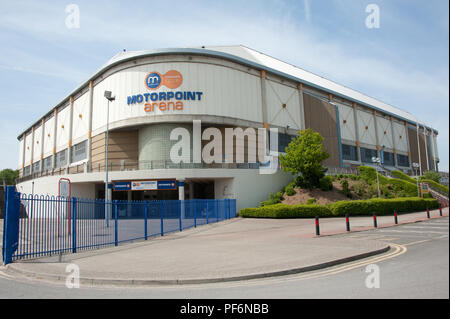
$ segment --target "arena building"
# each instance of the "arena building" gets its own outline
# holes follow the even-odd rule
[[[279,170],[269,174],[261,171],[261,165],[250,160],[250,151],[238,151],[234,146],[233,155],[244,157],[244,161],[206,163],[196,155],[207,143],[208,127],[225,134],[228,128],[278,129],[277,142],[268,130],[268,155],[283,152],[290,140],[300,129],[311,128],[321,133],[331,157],[324,163],[331,173],[354,169],[359,165],[374,165],[372,157],[383,158],[383,170],[399,169],[410,174],[414,173],[413,163],[418,163],[420,172],[438,169],[439,158],[436,141],[438,132],[407,112],[279,60],[243,46],[164,49],[121,53],[115,56],[90,78],[18,136],[20,152],[18,166],[20,173],[17,190],[25,193],[57,195],[59,191],[58,182],[62,178],[71,180],[71,196],[94,198],[105,198],[105,181],[108,181],[109,198],[135,200],[204,198],[237,198],[237,209],[256,205],[272,192],[276,192],[292,180],[292,176]],[[180,129],[193,135],[189,160],[178,163],[172,161],[170,153],[177,141],[170,138],[175,129]],[[194,121],[201,122],[199,131],[195,132]],[[245,137],[236,133],[236,141]],[[246,140],[248,145],[254,137],[250,136]],[[258,147],[263,142],[257,139]]]

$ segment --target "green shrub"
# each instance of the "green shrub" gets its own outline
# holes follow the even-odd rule
[[[350,196],[352,196],[349,188],[349,184],[347,180],[345,179],[344,179],[340,181],[340,183],[343,189],[342,188],[342,193],[346,196],[350,198],[352,197]]]
[[[334,203],[332,207],[330,208],[334,216],[344,216],[347,214],[355,216],[362,215],[371,215],[375,213],[378,215],[389,215],[396,211],[399,213],[405,213],[409,212],[422,211],[428,209],[435,209],[439,207],[438,201],[434,199],[423,199],[415,197],[410,198],[380,199],[361,200],[349,201],[341,201]]]
[[[408,197],[412,197],[417,196],[417,187],[416,183],[412,183],[408,181],[402,179],[392,178],[387,178],[379,173],[378,176],[381,190],[381,185],[391,185],[393,190],[395,194],[402,193],[406,193]],[[376,187],[376,171],[373,167],[361,166],[357,169],[359,169],[361,178],[371,185],[375,184]],[[398,176],[402,176],[400,174],[396,173]]]
[[[413,178],[402,172],[398,170],[393,170],[392,172],[391,170],[391,175],[396,178],[407,181],[411,183],[416,183],[416,179]]]
[[[332,185],[333,179],[333,177],[328,175],[323,177],[322,177],[319,182],[320,189],[323,191],[329,191],[333,189],[333,183]]]
[[[437,183],[439,183],[441,178],[440,174],[436,172],[432,171],[428,171],[421,177],[424,179],[428,180],[432,180]]]
[[[285,190],[286,195],[291,196],[295,195],[296,193],[295,188],[294,190],[294,185],[292,184],[288,184],[290,185],[286,186],[284,192]]]
[[[370,216],[374,213],[378,215],[391,215],[395,210],[398,213],[406,213],[419,211],[423,211],[427,209],[435,209],[439,208],[439,202],[435,199],[423,199],[416,197],[412,198],[378,199],[347,201],[340,201],[332,204],[322,205],[313,204],[309,205],[296,205],[278,204],[256,208],[247,208],[240,210],[239,217],[262,218],[312,218],[316,216],[323,217],[344,216],[348,214],[351,216]]]
[[[316,199],[314,198],[309,198],[306,202],[307,205],[314,204],[316,203]]]
[[[257,218],[312,218],[316,216],[325,217],[331,216],[331,210],[325,206],[315,204],[311,205],[295,205],[277,204],[270,206],[266,207],[252,208],[246,208],[241,210],[239,214],[240,217]]]
[[[281,191],[276,193],[271,193],[269,196],[269,200],[261,202],[260,205],[261,206],[266,206],[273,205],[279,203],[283,200],[283,194]]]

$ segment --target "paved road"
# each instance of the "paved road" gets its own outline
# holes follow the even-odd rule
[[[336,237],[347,237],[372,238],[392,243],[393,250],[385,254],[319,271],[282,277],[242,282],[187,286],[137,288],[117,287],[97,287],[74,289],[69,289],[62,285],[32,282],[26,280],[18,282],[0,272],[0,298],[169,298],[326,298],[449,298],[449,256],[448,217],[395,227],[341,235]],[[371,274],[366,272],[366,267],[369,263],[379,266],[380,278],[380,288],[366,288],[366,280]]]

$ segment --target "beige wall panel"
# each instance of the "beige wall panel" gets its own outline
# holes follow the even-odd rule
[[[377,146],[376,139],[375,126],[373,114],[359,110],[356,110],[357,119],[358,123],[358,135],[361,143],[368,144],[373,146]]]
[[[339,158],[336,116],[336,114],[334,106],[310,95],[304,93],[305,117],[305,122],[306,128],[311,128],[315,131],[319,132],[324,138],[323,144],[325,149],[330,153],[330,157],[323,163],[326,166],[339,167]]]
[[[273,81],[267,80],[266,81],[267,111],[269,124],[284,127],[288,126],[299,131],[301,127],[300,118],[300,108],[298,94],[298,89],[283,85]],[[285,104],[285,108],[282,108],[283,104]]]
[[[40,126],[36,128],[34,133],[33,158],[33,162],[37,162],[40,161],[41,153],[41,147],[42,139],[41,141],[42,135],[42,130],[43,128],[41,124]]]
[[[25,142],[25,167],[29,165],[30,165],[31,160],[32,144],[32,135],[31,131],[26,135]]]
[[[61,110],[59,111],[57,115],[57,133],[56,140],[57,138],[56,145],[56,152],[58,152],[68,147],[69,138],[70,132],[70,107],[68,106]]]
[[[44,158],[45,158],[53,154],[53,150],[54,132],[54,117],[52,117],[46,121],[44,127],[45,125],[44,134]]]
[[[376,119],[378,137],[378,141],[380,146],[385,146],[385,148],[392,149],[394,148],[393,144],[392,131],[392,126],[390,120],[383,117],[377,116]]]
[[[408,143],[406,134],[407,134],[406,130],[406,126],[402,123],[398,123],[394,121],[393,124],[393,132],[395,143],[395,144],[397,151],[407,153],[408,151]]]
[[[356,136],[354,116],[353,108],[342,104],[336,103],[338,106],[340,123],[341,137],[341,138],[349,141],[356,142]]]
[[[23,137],[19,142],[19,153],[18,151],[19,155],[18,164],[17,168],[20,169],[22,169],[23,161],[24,152],[23,151],[24,142]]]
[[[72,144],[74,145],[88,138],[89,118],[89,92],[86,92],[81,96],[74,101],[73,108],[73,121]]]

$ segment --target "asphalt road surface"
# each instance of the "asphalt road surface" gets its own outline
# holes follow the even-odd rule
[[[428,221],[369,231],[338,235],[336,237],[350,236],[364,238],[373,238],[391,243],[392,249],[384,254],[318,271],[288,276],[248,281],[200,285],[137,288],[133,287],[84,287],[69,289],[63,284],[46,283],[12,278],[7,274],[0,272],[0,298],[162,298],[166,299],[181,298],[199,298],[203,299],[218,298],[234,299],[247,298],[375,298],[449,298],[449,230],[448,217]]]

